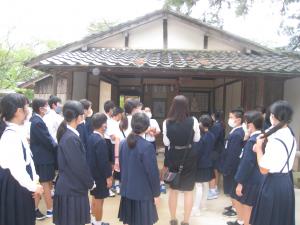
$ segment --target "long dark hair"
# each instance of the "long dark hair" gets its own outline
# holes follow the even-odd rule
[[[288,102],[283,100],[281,100],[274,102],[270,107],[270,113],[274,115],[274,117],[280,122],[275,126],[273,127],[264,134],[264,137],[268,137],[269,136],[290,123],[292,121],[293,111],[292,107],[291,106]]]
[[[82,105],[80,102],[71,100],[66,102],[63,107],[63,112],[64,120],[60,125],[57,132],[57,138],[58,142],[59,142],[66,131],[67,129],[67,123],[69,123],[75,119],[79,118],[77,117],[84,114],[84,110]]]
[[[145,113],[141,112],[137,112],[139,113],[135,113],[132,117],[131,125],[132,129],[132,131],[127,138],[127,143],[129,147],[129,148],[133,148],[136,146],[136,142],[137,142],[136,136],[143,133],[147,130],[150,125],[150,121],[148,117]]]
[[[10,121],[13,119],[18,108],[23,108],[24,110],[25,105],[28,104],[28,100],[27,99],[24,95],[16,93],[12,93],[5,96],[1,99],[0,108],[0,115],[1,113],[0,122],[0,139],[6,127],[6,125],[5,121]]]
[[[180,122],[185,120],[189,115],[189,104],[188,100],[185,96],[181,95],[176,95],[178,96],[175,96],[172,102],[172,104],[169,110],[167,118],[168,121],[173,121]]]

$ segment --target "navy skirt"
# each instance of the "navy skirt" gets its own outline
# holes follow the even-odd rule
[[[53,207],[53,223],[57,225],[84,225],[90,223],[90,206],[89,202],[88,195],[84,196],[69,196],[61,195],[63,196],[56,195],[54,196]]]
[[[105,139],[108,149],[109,162],[112,164],[114,164],[114,145],[112,144],[110,139]]]
[[[223,174],[223,182],[224,194],[229,195],[232,197],[233,194],[235,190],[234,189],[234,188],[236,185],[234,178],[234,176],[233,175],[229,175],[225,176]]]
[[[208,182],[212,180],[214,177],[215,179],[214,171],[212,167],[210,168],[198,168],[196,174],[196,182],[202,183],[204,182]]]
[[[43,164],[41,165],[35,165],[36,171],[36,172],[39,176],[39,180],[41,183],[45,182],[49,182],[54,180],[55,176],[56,165],[54,164]]]
[[[13,177],[8,169],[2,169],[0,166],[0,225],[35,225],[35,209],[34,200],[32,197],[32,192],[21,186]]]
[[[250,221],[250,224],[255,225],[295,225],[295,196],[294,189],[291,178],[289,174],[278,173],[276,174],[268,174],[261,189],[258,197],[257,202],[253,209]]]
[[[119,220],[123,222],[123,224],[134,225],[151,225],[155,224],[158,220],[158,216],[157,212],[156,207],[153,200],[142,200],[140,201],[127,199],[129,198],[122,197],[120,203],[119,211],[118,216]]]
[[[242,194],[244,194],[240,197],[236,195],[236,190],[235,192],[236,186],[236,184],[232,195],[232,197],[238,201],[242,204],[253,207],[256,204],[257,200],[261,187],[261,185],[254,185],[246,184],[248,185],[243,185]]]
[[[94,196],[95,199],[103,199],[108,197],[109,195],[109,189],[107,188],[106,181],[105,183],[103,182],[97,182],[96,180],[96,187],[92,190],[90,192],[91,195]]]

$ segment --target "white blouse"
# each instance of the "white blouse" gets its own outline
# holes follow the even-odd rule
[[[150,128],[155,128],[156,130],[156,132],[161,132],[158,122],[154,119],[150,119]],[[148,134],[145,134],[145,139],[150,142],[154,142],[156,140],[155,136],[152,136]]]
[[[115,135],[113,136],[118,137],[120,138],[119,135],[120,134],[119,129],[120,131],[119,126],[119,122],[113,119],[110,119],[110,123],[107,125],[107,129],[106,132],[110,139],[111,139],[111,143],[114,144],[115,144],[115,140],[114,142],[111,138],[111,136]]]
[[[283,141],[286,145],[290,154],[290,151],[292,151],[289,161],[289,169],[290,171],[292,169],[296,153],[297,148],[297,144],[296,141],[289,128],[283,128],[272,134],[268,139],[268,141],[265,149],[265,153],[259,162],[259,166],[263,168],[268,169],[270,173],[279,173],[282,169],[284,167],[283,171],[281,172],[286,173],[288,172],[288,166],[286,165],[287,157],[288,157],[284,145],[279,141],[274,138],[277,138]],[[294,140],[294,146],[292,150],[292,148],[293,142]]]
[[[64,120],[62,116],[56,113],[55,110],[51,109],[43,118],[43,120],[45,123],[48,129],[50,134],[56,142],[57,144],[57,137],[56,139],[57,133],[58,127],[59,127],[63,120]]]
[[[1,138],[0,143],[0,166],[4,169],[9,169],[13,177],[18,181],[20,185],[32,192],[36,191],[38,180],[39,182],[39,177],[36,173],[35,167],[32,158],[32,154],[25,136],[21,126],[11,123],[7,123],[7,127]],[[30,176],[26,170],[26,166],[30,164],[32,170],[33,180],[31,180]],[[26,150],[26,163],[24,159],[22,143]]]
[[[194,134],[193,140],[194,142],[198,142],[200,139],[200,131],[199,124],[198,120],[194,117],[193,118],[194,122],[193,126]],[[167,137],[166,120],[163,123],[163,141],[165,146],[169,146],[170,145],[170,141],[168,137]]]

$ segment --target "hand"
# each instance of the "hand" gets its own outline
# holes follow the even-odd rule
[[[110,177],[106,179],[107,187],[107,188],[111,188],[112,187],[112,183],[113,181],[112,177]]]
[[[256,152],[262,152],[263,145],[266,139],[267,138],[263,138],[263,134],[262,134],[258,136],[256,140],[256,143],[253,147],[253,151]]]
[[[39,184],[38,183],[36,190],[33,194],[33,198],[35,199],[40,198],[40,197],[44,192],[44,191],[43,187]]]
[[[156,206],[160,204],[160,197],[155,197],[154,199],[154,203]]]
[[[243,187],[242,184],[238,184],[236,188],[236,195],[240,197],[243,196],[242,191]]]
[[[114,171],[120,172],[120,166],[118,161],[116,161],[114,165]]]

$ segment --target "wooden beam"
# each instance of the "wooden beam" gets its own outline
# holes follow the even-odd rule
[[[125,48],[128,48],[129,46],[129,34],[127,31],[125,34]]]
[[[52,79],[52,95],[56,96],[57,94],[57,74],[53,74],[52,77],[53,81]]]
[[[168,21],[167,19],[163,19],[163,48],[166,49],[168,48]]]
[[[208,37],[206,34],[204,37],[204,44],[203,42],[204,49],[208,49]]]

